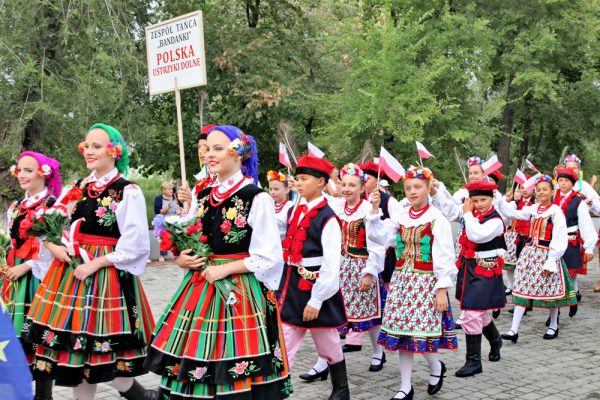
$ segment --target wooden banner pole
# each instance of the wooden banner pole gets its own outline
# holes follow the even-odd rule
[[[175,77],[175,93],[176,103],[177,121],[178,137],[179,143],[180,163],[182,186],[187,186],[187,180],[185,164],[184,147],[183,130],[182,126],[181,105],[181,99],[180,94],[177,77]]]

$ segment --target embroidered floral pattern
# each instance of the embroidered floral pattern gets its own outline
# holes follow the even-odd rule
[[[50,373],[52,368],[52,365],[49,363],[43,360],[36,360],[35,365],[35,369],[36,369],[43,372]]]
[[[522,251],[516,266],[513,291],[513,294],[518,297],[545,299],[547,300],[560,298],[565,295],[566,287],[560,263],[560,261],[557,261],[558,272],[554,273],[547,277],[542,276],[543,267],[548,258],[548,250],[537,246],[526,246]]]
[[[55,333],[48,330],[45,330],[43,334],[42,335],[42,339],[44,343],[47,347],[51,347],[59,343]]]
[[[243,362],[236,363],[235,366],[228,370],[235,380],[241,376],[248,376],[252,373],[257,372],[261,369],[255,365],[253,361],[241,361]]]
[[[358,258],[344,256],[342,259],[342,264],[340,268],[340,285],[346,313],[349,322],[358,322],[377,319],[377,326],[381,323],[381,316],[379,288],[377,284],[377,278],[373,279],[374,285],[367,292],[358,291],[362,280],[362,272],[366,265],[366,260]]]
[[[166,367],[168,377],[176,377],[179,375],[180,369],[180,364],[174,364],[176,365]]]
[[[189,378],[191,382],[199,381],[210,376],[206,374],[206,373],[208,369],[207,367],[197,367],[193,370],[188,372]]]
[[[272,361],[274,366],[277,368],[281,368],[283,365],[283,355],[280,348],[278,347],[276,347],[273,351],[273,357]]]
[[[73,350],[79,350],[84,349],[87,343],[87,338],[80,336],[76,339],[74,346],[73,344]]]
[[[222,209],[222,213],[223,221],[220,226],[221,232],[225,234],[224,241],[230,244],[236,244],[241,242],[249,231],[246,228],[249,209],[240,198],[234,196],[232,200],[235,206]]]
[[[106,353],[111,351],[112,349],[109,341],[106,341],[102,342],[96,341],[94,344],[94,349],[92,349],[96,352],[99,352]]]
[[[118,362],[117,360],[116,367],[117,371],[126,372],[132,372],[133,370],[133,362],[129,361],[127,361],[119,360]]]
[[[113,189],[109,190],[109,195],[102,198],[98,198],[97,201],[100,206],[101,207],[97,208],[95,213],[99,220],[99,225],[108,227],[113,225],[116,221],[116,210],[118,205],[117,198],[117,193]]]

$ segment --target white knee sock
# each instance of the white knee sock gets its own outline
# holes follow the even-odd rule
[[[513,319],[511,329],[514,333],[518,333],[520,324],[526,310],[526,308],[522,306],[515,306],[514,312],[513,315]]]
[[[309,374],[314,375],[313,370],[317,371],[318,374],[328,368],[328,364],[326,359],[319,357],[317,361],[313,367],[308,373]]]
[[[431,353],[424,353],[423,355],[429,365],[430,371],[429,384],[434,385],[438,383],[440,379],[439,376],[441,376],[442,369],[442,365],[438,358],[437,354]],[[438,376],[434,378],[432,375]]]
[[[125,392],[129,390],[132,386],[134,382],[134,378],[122,377],[118,377],[120,378],[115,378],[112,382],[108,383],[107,384],[120,392]]]
[[[403,391],[405,394],[398,393],[395,397],[401,399],[410,392],[412,386],[411,382],[412,376],[412,369],[414,357],[414,354],[409,352],[399,351],[399,352],[401,383],[400,391]]]
[[[558,308],[553,308],[555,309],[550,310],[550,323],[547,332],[548,334],[552,334],[555,332],[550,330],[550,328],[551,328],[555,330],[558,328]]]
[[[578,283],[577,276],[579,275],[576,275],[572,277],[573,285],[574,283],[574,289],[576,293],[578,290]]]
[[[95,396],[97,385],[95,384],[90,384],[85,381],[73,388],[73,400],[93,400]]]
[[[512,290],[513,289],[514,281],[514,271],[508,270],[505,272],[507,273],[508,289]]]
[[[369,330],[369,335],[372,345],[372,360],[371,362],[375,365],[379,365],[381,359],[383,354],[383,350],[381,346],[377,343],[380,331],[381,331],[381,326],[377,326]]]

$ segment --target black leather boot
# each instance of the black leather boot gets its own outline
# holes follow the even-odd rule
[[[35,393],[34,400],[52,400],[53,382],[52,380],[35,380]]]
[[[345,360],[342,360],[341,362],[334,364],[330,364],[329,367],[330,375],[333,388],[330,396],[328,400],[349,400],[350,396]]]
[[[500,349],[502,346],[502,339],[493,321],[482,329],[483,334],[488,341],[490,345],[489,361],[495,362],[501,359]]]
[[[121,396],[128,400],[159,400],[159,394],[158,390],[153,390],[147,389],[141,385],[138,381],[134,379],[134,381],[130,389],[125,392],[119,392]]]
[[[467,347],[466,362],[464,366],[454,373],[456,377],[468,377],[482,372],[481,355],[481,344],[482,334],[474,335],[470,335],[466,334],[466,343]]]

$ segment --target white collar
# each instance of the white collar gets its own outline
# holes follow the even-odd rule
[[[220,182],[217,177],[217,182],[216,184],[219,192],[225,192],[230,189],[237,184],[242,180],[245,179],[240,169],[235,174],[228,178],[223,182]]]
[[[569,192],[565,193],[560,192],[560,194],[562,198],[566,198],[570,196],[573,191],[573,190],[572,188]]]
[[[307,211],[312,209],[323,201],[324,197],[322,195],[317,198],[309,202],[306,202],[306,199],[303,198],[301,204],[305,204],[307,207]]]
[[[48,190],[45,186],[44,190],[37,194],[33,196],[29,196],[27,192],[26,191],[25,196],[23,202],[22,202],[25,207],[28,207],[47,196],[48,192]]]
[[[117,168],[113,168],[110,172],[103,176],[99,178],[96,175],[96,171],[92,172],[92,173],[88,178],[88,183],[95,183],[95,185],[93,186],[99,187],[104,186],[107,184],[114,178],[119,174]]]

